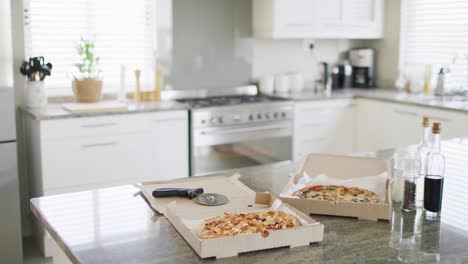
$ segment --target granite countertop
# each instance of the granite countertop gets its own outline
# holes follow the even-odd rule
[[[127,109],[123,110],[118,110],[104,111],[85,113],[73,113],[68,111],[62,107],[62,104],[58,103],[49,104],[45,107],[37,108],[22,107],[21,110],[31,117],[37,120],[47,120],[54,119],[73,118],[97,116],[110,115],[127,114],[151,112],[169,111],[180,110],[185,110],[189,109],[189,105],[171,101],[149,102],[135,102],[130,100],[126,102]]]
[[[403,104],[420,106],[453,111],[468,113],[468,100],[442,100],[432,96],[419,95],[400,93],[393,90],[377,89],[348,89],[344,90],[333,91],[330,95],[318,94],[312,92],[306,91],[299,93],[279,94],[278,96],[286,98],[295,101],[304,101],[323,100],[353,98],[362,98]],[[67,111],[58,103],[50,104],[41,108],[23,108],[23,111],[35,119],[40,120],[94,116],[115,114],[148,112],[177,110],[182,109],[189,109],[188,105],[175,102],[176,101],[168,101],[141,103],[136,103],[132,101],[128,101],[128,110],[118,111],[86,113],[75,114]]]
[[[381,89],[349,89],[333,91],[330,95],[318,94],[306,91],[301,93],[289,94],[284,94],[280,96],[296,101],[330,100],[335,99],[357,98],[361,98],[395,103],[399,103],[409,105],[413,105],[425,107],[429,107],[438,109],[455,111],[459,112],[468,113],[468,99],[462,100],[441,99],[434,96],[430,96],[421,94],[409,94],[393,90]]]
[[[402,213],[397,205],[393,205],[393,221],[368,221],[349,218],[313,215],[312,217],[325,225],[324,241],[303,247],[274,249],[240,254],[240,256],[216,260],[217,263],[355,263],[468,263],[468,203],[468,181],[466,177],[468,166],[466,159],[468,152],[468,138],[444,141],[442,147],[447,159],[442,215],[438,221],[425,221],[419,211],[412,213]],[[213,263],[212,260],[202,260],[198,256],[165,218],[153,211],[145,201],[137,187],[128,185],[117,187],[31,199],[31,207],[33,212],[48,230],[73,263]],[[239,169],[218,174],[229,176],[237,172],[243,176],[239,179],[255,191],[269,191],[277,195],[289,179],[289,174],[297,165],[290,162],[281,162],[276,164]],[[392,150],[373,153],[366,153],[362,155],[390,158]],[[420,235],[415,235],[415,230],[419,230]]]

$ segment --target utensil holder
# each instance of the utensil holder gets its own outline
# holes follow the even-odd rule
[[[32,108],[41,107],[47,105],[47,96],[44,84],[44,81],[29,81],[27,82],[26,83],[26,105],[29,107],[34,107]]]

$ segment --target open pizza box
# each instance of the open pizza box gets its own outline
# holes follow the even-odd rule
[[[309,154],[304,160],[299,169],[293,173],[291,179],[283,189],[279,197],[283,201],[307,214],[330,215],[339,216],[354,217],[367,220],[389,220],[391,216],[390,194],[388,176],[391,175],[391,166],[390,161],[378,158],[362,157],[322,154]],[[329,179],[334,181],[333,186],[337,182],[345,182],[344,186],[365,188],[358,185],[364,181],[369,186],[376,186],[368,189],[379,194],[379,203],[372,204],[357,202],[336,202],[312,200],[296,197],[292,195],[293,191],[305,186],[309,186],[309,184],[300,184],[308,181],[301,177],[308,177],[309,182],[319,182],[319,179]],[[320,184],[326,185],[327,183],[320,182]]]
[[[208,258],[212,257],[219,258],[235,256],[240,253],[282,247],[293,247],[304,246],[323,240],[324,226],[304,213],[274,197],[270,192],[255,192],[239,181],[239,174],[229,177],[201,177],[169,181],[144,183],[142,187],[143,194],[154,209],[163,214],[201,258]],[[197,233],[204,219],[221,215],[225,213],[241,213],[267,211],[269,210],[279,210],[294,216],[301,222],[299,227],[280,230],[269,231],[266,237],[260,233],[239,235],[208,239],[201,239]],[[158,188],[204,188],[205,193],[218,193],[227,196],[229,200],[227,204],[216,206],[208,206],[200,205],[189,199],[176,197],[162,198],[156,198],[152,197],[152,191]]]

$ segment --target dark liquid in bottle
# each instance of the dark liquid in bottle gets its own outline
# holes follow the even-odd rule
[[[434,212],[440,212],[441,210],[442,199],[443,189],[443,184],[444,178],[439,176],[428,175],[425,177],[424,190],[424,208],[429,211]]]

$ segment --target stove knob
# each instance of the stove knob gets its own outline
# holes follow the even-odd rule
[[[216,119],[213,117],[210,118],[210,123],[213,124],[217,123],[216,122]]]
[[[249,116],[249,120],[252,121],[254,120],[254,117],[251,113]]]
[[[205,124],[206,122],[205,118],[204,120],[203,118],[201,121],[201,124]]]
[[[259,112],[257,115],[257,119],[260,120],[262,119],[262,116]]]
[[[283,118],[286,118],[286,113],[284,112],[282,112],[281,115]]]
[[[271,116],[267,113],[264,114],[266,115],[264,115],[266,119],[269,119],[270,117]]]
[[[221,117],[218,118],[218,123],[221,124],[223,123],[223,118]]]
[[[273,115],[273,116],[275,119],[278,118],[278,113],[275,112]]]

